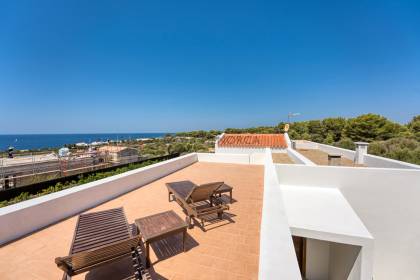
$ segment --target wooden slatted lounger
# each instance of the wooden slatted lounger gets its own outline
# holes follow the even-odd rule
[[[57,266],[65,272],[62,279],[69,279],[73,276],[131,255],[135,272],[133,276],[134,279],[140,279],[145,278],[146,273],[141,262],[139,245],[141,240],[139,235],[133,235],[125,215],[123,208],[117,208],[99,212],[83,214],[78,217],[74,236],[69,255],[65,257],[59,257],[55,259]]]
[[[216,213],[221,220],[224,210],[228,210],[229,206],[225,204],[222,200],[214,195],[216,190],[220,188],[225,182],[216,182],[200,185],[196,185],[190,181],[181,181],[179,182],[166,183],[168,191],[168,197],[169,201],[176,200],[180,206],[184,209],[187,215],[186,220],[187,225],[191,228],[193,227],[192,218],[200,219],[204,229],[204,221],[210,219]],[[172,195],[175,199],[170,199]]]

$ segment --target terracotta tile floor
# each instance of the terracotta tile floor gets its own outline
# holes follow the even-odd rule
[[[176,202],[168,202],[165,182],[181,180],[190,180],[198,184],[213,181],[223,181],[234,188],[233,193],[234,202],[229,211],[230,221],[226,219],[213,224],[205,225],[206,231],[197,226],[188,231],[187,252],[182,252],[179,243],[181,236],[176,236],[152,245],[151,252],[152,267],[150,273],[153,279],[257,279],[258,270],[260,221],[261,215],[263,188],[263,167],[254,165],[241,165],[198,162],[186,168],[90,210],[94,211],[123,206],[129,222],[133,223],[136,218],[172,209],[184,218],[183,212]],[[62,273],[55,265],[54,258],[58,256],[64,256],[68,253],[77,217],[73,217],[0,248],[0,279],[61,279]],[[121,261],[72,278],[76,279],[121,279],[130,274],[129,259]]]

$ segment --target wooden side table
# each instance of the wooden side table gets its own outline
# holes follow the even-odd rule
[[[135,220],[135,223],[143,240],[144,240],[146,249],[145,255],[146,259],[146,267],[150,267],[150,256],[149,252],[150,248],[150,243],[163,239],[169,236],[177,234],[183,232],[183,251],[185,251],[185,242],[187,230],[187,225],[184,220],[179,217],[173,210],[168,211],[145,217]]]

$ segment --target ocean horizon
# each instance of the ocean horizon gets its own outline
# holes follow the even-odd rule
[[[89,143],[97,141],[118,140],[124,140],[144,138],[156,138],[164,136],[169,133],[164,132],[160,133],[90,133],[62,134],[4,134],[0,135],[0,151],[5,151],[11,146],[18,150],[31,150],[51,148],[58,148],[62,147],[66,144],[73,144],[82,142]]]

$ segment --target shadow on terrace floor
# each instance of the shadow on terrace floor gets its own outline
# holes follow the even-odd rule
[[[150,245],[158,260],[153,263],[150,268],[146,269],[143,279],[150,280],[166,280],[167,278],[159,274],[153,269],[153,265],[159,262],[175,256],[184,252],[182,244],[182,234],[177,234],[152,243]],[[98,280],[102,279],[117,280],[137,279],[134,276],[134,270],[131,257],[127,257],[120,260],[92,270],[86,274],[86,280]],[[185,243],[185,252],[187,252],[195,247],[199,246],[199,244],[191,235],[187,233]],[[146,261],[143,253],[141,258],[143,265],[147,262]],[[138,249],[144,252],[145,248],[142,246]],[[131,226],[134,234],[137,231]]]
[[[182,234],[177,234],[165,238],[161,240],[151,243],[150,245],[158,260],[153,263],[154,264],[159,262],[175,256],[179,254],[184,253],[182,243]],[[187,252],[193,248],[198,246],[199,244],[191,235],[187,233],[185,243],[185,252]]]

